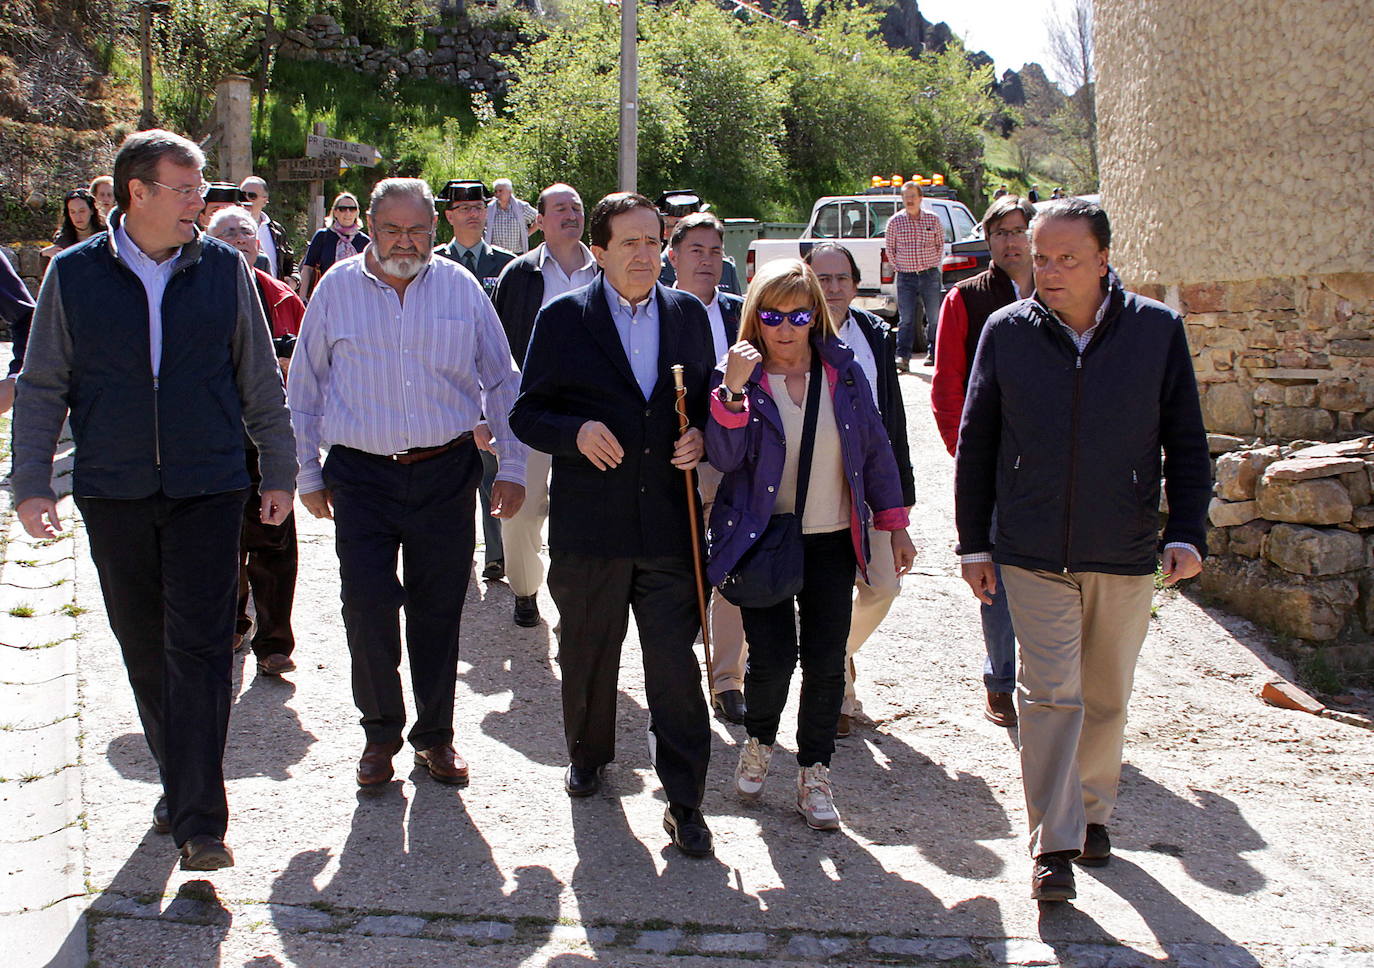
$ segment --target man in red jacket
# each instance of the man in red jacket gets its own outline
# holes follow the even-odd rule
[[[935,348],[935,370],[932,383],[931,401],[937,426],[951,456],[955,454],[970,369],[981,332],[988,317],[999,308],[1030,296],[1034,287],[1028,228],[1035,211],[1029,202],[1017,196],[1003,195],[988,208],[981,223],[991,251],[991,265],[986,271],[957,283],[948,293],[941,308]],[[1002,728],[1017,725],[1017,713],[1012,694],[1015,686],[1015,637],[1006,597],[999,581],[991,603],[980,606],[986,653],[984,676],[986,692],[985,717]]]
[[[245,512],[240,547],[240,588],[234,645],[237,652],[254,623],[246,614],[250,591],[255,605],[257,626],[251,643],[261,675],[280,676],[297,668],[291,656],[295,644],[291,621],[298,562],[294,509],[279,526],[263,524],[256,515]],[[284,377],[306,307],[290,288],[260,268],[252,270],[271,330],[275,349]],[[237,248],[251,267],[260,250],[257,223],[248,209],[234,206],[218,210],[210,219],[208,234]],[[247,446],[248,469],[255,489],[259,480],[256,449]]]

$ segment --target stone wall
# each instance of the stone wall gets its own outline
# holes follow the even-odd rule
[[[1341,443],[1281,446],[1240,446],[1216,458],[1215,495],[1209,509],[1209,559],[1201,579],[1202,589],[1232,610],[1291,636],[1317,643],[1367,641],[1374,632],[1374,464],[1374,435]],[[1370,648],[1358,651],[1367,663]]]
[[[1138,288],[1184,312],[1208,431],[1263,438],[1269,441],[1340,440],[1374,432],[1374,273],[1345,273],[1302,277],[1268,278],[1237,283],[1193,283],[1170,287],[1145,285]]]
[[[23,280],[30,292],[36,297],[41,281],[43,271],[42,246],[37,244],[28,245],[0,246],[0,257],[7,258]]]
[[[512,75],[499,58],[515,49],[522,39],[516,31],[486,29],[461,20],[457,26],[432,26],[425,28],[426,36],[432,39],[434,50],[423,47],[408,50],[363,45],[356,36],[346,35],[335,19],[325,13],[310,16],[302,29],[290,29],[270,37],[279,57],[337,63],[362,73],[375,74],[389,73],[414,78],[427,78],[477,91],[503,94]]]

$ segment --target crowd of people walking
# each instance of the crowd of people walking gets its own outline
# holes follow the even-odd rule
[[[186,870],[232,866],[223,771],[234,650],[251,647],[260,676],[294,672],[291,614],[298,563],[293,507],[333,522],[353,696],[363,734],[355,781],[362,789],[385,785],[404,746],[435,782],[462,785],[471,775],[453,728],[460,634],[480,500],[486,579],[510,582],[515,626],[539,626],[538,590],[545,584],[556,608],[567,796],[589,798],[615,754],[617,676],[632,613],[643,657],[651,757],[668,803],[662,823],[673,846],[692,857],[715,851],[707,816],[714,796],[758,802],[776,765],[783,711],[800,667],[794,804],[811,829],[842,827],[835,740],[857,728],[856,655],[882,624],[917,554],[907,530],[922,476],[911,462],[900,377],[922,339],[933,363],[932,416],[955,462],[959,566],[983,613],[987,719],[1020,732],[1034,899],[1074,898],[1073,864],[1107,864],[1131,676],[1145,635],[1157,565],[1170,584],[1201,570],[1211,470],[1183,324],[1171,309],[1125,290],[1110,268],[1110,220],[1094,202],[998,197],[982,218],[992,266],[941,294],[942,236],[910,183],[887,235],[906,325],[900,331],[856,306],[862,280],[853,254],[833,241],[764,266],[741,297],[721,223],[691,191],[610,194],[587,209],[575,186],[552,183],[529,205],[508,182],[383,179],[365,200],[342,192],[298,261],[283,227],[267,214],[268,183],[206,184],[201,149],[174,133],[153,129],[128,136],[109,175],[69,194],[38,299],[0,275],[0,309],[16,326],[13,483],[20,521],[35,538],[61,532],[51,464],[64,420],[76,441],[73,489],[162,789],[152,823],[175,840]],[[731,791],[707,790],[711,711],[742,727]],[[414,711],[407,712],[399,668],[408,655]],[[913,331],[916,303],[925,306],[926,333]],[[695,642],[707,643],[705,692]],[[1170,512],[1160,533],[1161,486]]]

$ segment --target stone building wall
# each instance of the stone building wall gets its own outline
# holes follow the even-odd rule
[[[1374,429],[1374,232],[1369,229],[1370,172],[1374,170],[1374,44],[1369,44],[1368,0],[1273,0],[1231,5],[1195,0],[1097,0],[1095,21],[1101,174],[1104,203],[1113,221],[1113,262],[1127,284],[1162,299],[1186,314],[1209,431],[1262,436],[1270,441],[1345,439]]]
[[[1247,4],[1218,4],[1209,0],[1094,0],[1101,194],[1113,224],[1112,262],[1127,285],[1184,312],[1208,431],[1227,453],[1219,457],[1203,590],[1233,610],[1293,637],[1361,657],[1335,663],[1348,667],[1373,666],[1374,570],[1374,504],[1371,500],[1374,434],[1374,231],[1370,231],[1370,172],[1374,170],[1374,57],[1369,0],[1261,0]]]
[[[432,39],[434,50],[423,47],[407,50],[362,44],[356,36],[346,35],[335,19],[326,13],[310,16],[302,29],[290,29],[270,37],[279,57],[298,60],[316,60],[340,64],[362,73],[375,74],[389,73],[414,78],[427,78],[477,91],[503,94],[511,75],[499,58],[513,51],[521,39],[517,32],[464,25],[427,27],[424,32]]]

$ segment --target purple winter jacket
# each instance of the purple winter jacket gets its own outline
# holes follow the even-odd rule
[[[773,512],[777,486],[785,463],[786,449],[781,418],[760,364],[745,385],[744,410],[732,414],[713,392],[706,430],[707,460],[724,475],[715,499],[708,528],[708,581],[717,586],[764,531]],[[892,448],[867,381],[849,348],[832,336],[818,346],[839,427],[841,455],[851,495],[851,532],[856,559],[866,578],[869,558],[868,537],[870,510],[875,528],[891,532],[908,526],[908,511],[904,505],[900,479]]]

